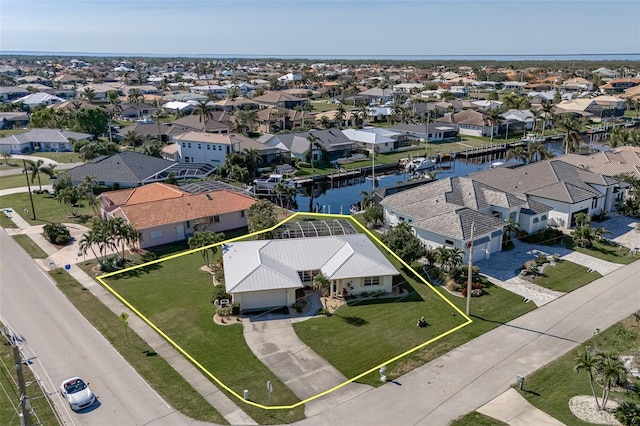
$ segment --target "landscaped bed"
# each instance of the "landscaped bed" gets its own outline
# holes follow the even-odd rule
[[[638,258],[629,254],[629,249],[625,247],[612,245],[596,240],[592,241],[592,248],[581,247],[575,244],[574,243],[570,236],[565,236],[562,242],[566,248],[603,260],[615,263],[624,264],[630,264]]]

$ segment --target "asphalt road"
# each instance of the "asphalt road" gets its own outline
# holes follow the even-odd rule
[[[32,367],[47,392],[52,394],[52,398],[67,425],[188,425],[194,422],[175,411],[161,399],[74,307],[57,288],[51,279],[37,265],[1,228],[0,230],[0,319],[24,340],[21,345],[25,356],[32,359]],[[99,400],[99,404],[85,413],[73,413],[57,391],[63,379],[76,375],[86,378]]]

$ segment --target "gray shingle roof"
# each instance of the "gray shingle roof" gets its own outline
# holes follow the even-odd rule
[[[93,136],[89,134],[55,129],[32,129],[25,133],[17,134],[4,138],[0,139],[0,144],[5,144],[18,143],[22,144],[27,143],[67,143],[69,138],[73,138],[77,140],[89,139]]]
[[[142,182],[155,174],[168,168],[176,164],[175,162],[154,157],[131,151],[126,151],[109,156],[102,156],[88,163],[69,170],[72,182],[82,181],[85,176],[95,176],[97,181],[112,182],[128,182],[135,183]]]

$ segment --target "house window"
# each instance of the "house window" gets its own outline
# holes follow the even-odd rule
[[[183,148],[186,147],[186,143],[184,142],[182,142],[182,146]]]
[[[246,211],[245,210],[241,210],[240,213],[240,217],[244,218],[245,216]]]
[[[198,144],[198,149],[201,149],[201,144]]]
[[[546,215],[542,215],[541,218],[542,221],[546,221],[547,220],[547,216]]]
[[[449,240],[445,240],[445,244],[453,246],[453,241]]]
[[[215,215],[214,217],[213,215],[213,220],[215,223],[219,223],[220,221],[220,219],[219,215]]]
[[[222,151],[222,145],[219,145],[218,148],[219,151]]]
[[[190,223],[190,221],[188,221],[187,220],[186,225],[188,229],[191,228]]]
[[[538,223],[539,221],[539,220],[537,217],[533,219],[533,223]]]
[[[207,150],[210,150],[211,148],[211,146],[209,145],[207,145]]]
[[[189,157],[185,157],[185,162],[188,163],[189,163]]]
[[[598,200],[599,199],[595,198],[592,200],[592,204],[591,208],[593,209],[597,208]]]
[[[150,232],[150,238],[153,239],[161,238],[163,236],[162,231],[163,230],[155,230]]]
[[[191,148],[191,143],[187,143],[188,148]]]
[[[374,276],[376,277],[364,277],[363,282],[364,280],[364,286],[379,286],[380,284],[380,277],[378,276]]]

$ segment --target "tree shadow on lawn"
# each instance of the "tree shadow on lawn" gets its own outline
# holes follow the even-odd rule
[[[360,327],[369,324],[369,321],[368,321],[363,318],[355,316],[347,316],[345,317],[334,313],[333,315],[338,317],[348,324],[353,326]]]

